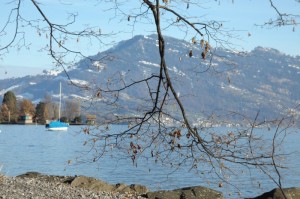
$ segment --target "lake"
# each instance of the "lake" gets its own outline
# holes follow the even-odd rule
[[[152,160],[146,161],[138,161],[138,167],[134,166],[130,158],[118,158],[106,157],[95,163],[80,163],[76,162],[77,158],[83,155],[82,152],[86,150],[84,143],[86,136],[80,133],[82,126],[70,126],[67,132],[58,132],[46,131],[44,126],[38,125],[0,125],[0,172],[5,175],[10,176],[16,176],[30,171],[34,171],[51,175],[82,175],[94,177],[112,183],[141,184],[152,190],[165,189],[173,189],[182,187],[200,185],[215,189],[222,192],[226,198],[236,198],[253,197],[259,195],[264,192],[273,189],[276,185],[269,180],[266,176],[261,173],[249,173],[249,175],[234,175],[230,182],[237,186],[235,188],[228,184],[224,184],[222,188],[218,187],[219,180],[215,178],[209,178],[189,172],[187,168],[182,168],[177,171],[170,171],[170,169],[156,164]],[[283,184],[284,187],[300,187],[300,154],[299,149],[300,133],[295,133],[286,138],[285,153],[294,152],[283,162],[290,168],[282,172]],[[68,164],[68,160],[72,160],[72,164]]]

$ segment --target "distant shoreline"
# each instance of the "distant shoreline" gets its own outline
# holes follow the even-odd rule
[[[25,124],[21,123],[16,123],[2,122],[4,123],[0,123],[0,125],[25,125],[26,127],[26,125],[30,126],[34,125],[45,126],[45,124],[35,123],[29,123]],[[69,123],[69,125],[75,126],[88,125],[86,124],[80,123],[82,124]]]

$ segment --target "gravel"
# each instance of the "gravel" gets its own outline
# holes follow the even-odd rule
[[[129,193],[107,192],[92,191],[92,190],[77,188],[73,187],[68,184],[57,181],[49,181],[33,178],[24,178],[14,177],[0,176],[0,199],[50,199],[48,198],[57,199],[76,199],[78,198],[95,199],[144,199],[136,194]]]

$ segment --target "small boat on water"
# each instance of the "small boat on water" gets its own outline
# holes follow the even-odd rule
[[[45,126],[47,130],[54,131],[64,131],[68,130],[69,124],[69,123],[62,122],[60,121],[60,117],[61,101],[61,82],[60,85],[60,94],[59,109],[59,117],[58,117],[59,119],[55,121],[51,121],[50,123]]]
[[[51,121],[48,125],[47,123],[46,126],[47,130],[54,131],[64,131],[68,130],[69,124],[64,122],[62,122],[59,120],[55,121]]]

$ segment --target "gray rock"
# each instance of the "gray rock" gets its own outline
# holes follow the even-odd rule
[[[114,184],[114,189],[112,191],[123,193],[131,193],[135,192],[139,194],[144,194],[148,192],[149,191],[146,187],[142,185],[132,184],[128,186],[129,185],[123,184],[116,184],[115,186]]]
[[[148,192],[148,193],[143,196],[150,199],[224,199],[223,195],[219,192],[212,189],[207,188],[199,186],[194,186],[196,187],[189,187],[178,189],[168,191],[164,191]]]
[[[286,198],[284,196],[282,192],[279,188],[276,188],[272,190],[254,198],[251,199],[299,199],[300,199],[300,188],[297,188],[294,187],[290,188],[283,188],[283,192],[285,193]]]
[[[96,191],[114,192],[125,193],[134,193],[143,194],[147,192],[148,190],[145,186],[139,185],[129,185],[129,186],[125,184],[117,184],[115,185],[109,184],[103,181],[90,177],[82,176],[78,176],[80,177],[76,177],[71,183],[72,188],[73,187],[77,187],[81,188],[90,189]]]
[[[46,175],[36,172],[27,172],[27,173],[17,176],[17,178],[28,179],[37,179],[41,181],[47,182],[58,183],[68,184],[72,187],[77,188],[88,189],[93,191],[112,192],[125,193],[129,193],[144,194],[144,193],[148,192],[148,190],[145,186],[133,184],[132,185],[120,184],[120,183],[115,185],[99,180],[95,178],[83,176],[74,176],[76,177],[68,176],[62,176]]]
[[[80,188],[89,189],[96,191],[105,191],[109,192],[113,190],[114,186],[107,183],[103,181],[90,177],[82,176],[78,176],[71,182],[71,186],[74,187]]]
[[[35,172],[27,172],[27,173],[19,175],[16,177],[23,178],[35,178],[43,176],[41,173]]]
[[[27,173],[19,175],[16,177],[19,178],[25,179],[28,178],[37,179],[43,181],[49,182],[60,183],[70,184],[75,178],[76,177],[69,176],[65,176],[47,175],[36,172],[27,172]]]

